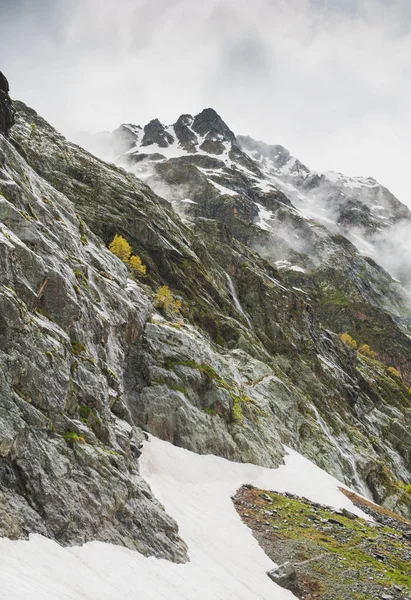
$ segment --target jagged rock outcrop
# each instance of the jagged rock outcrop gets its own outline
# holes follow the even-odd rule
[[[63,544],[80,544],[90,540],[99,540],[124,545],[142,552],[180,562],[187,559],[185,543],[179,538],[176,523],[167,515],[139,474],[138,461],[143,434],[135,425],[122,399],[123,382],[130,346],[138,344],[151,310],[151,301],[127,276],[127,270],[86,226],[70,201],[31,168],[24,159],[4,137],[0,136],[0,503],[0,536],[18,538],[34,532],[53,538]],[[29,121],[23,124],[29,140],[38,133]]]
[[[185,548],[174,523],[159,506],[138,473],[138,449],[144,430],[188,449],[271,466],[281,464],[284,443],[295,448],[338,477],[402,512],[409,511],[408,477],[411,458],[411,439],[405,425],[411,414],[411,401],[406,385],[411,343],[406,334],[408,307],[399,285],[372,260],[364,258],[347,239],[303,218],[284,192],[260,182],[258,167],[214,117],[200,119],[201,138],[187,115],[180,119],[180,133],[155,126],[162,140],[177,149],[186,135],[182,156],[164,158],[166,148],[154,143],[149,152],[159,156],[152,171],[171,203],[124,169],[100,161],[59,134],[33,110],[16,101],[17,112],[10,143],[2,136],[0,160],[1,285],[0,336],[0,458],[5,534],[15,538],[34,530],[68,544],[98,538],[175,560],[185,560]],[[125,265],[105,249],[116,233],[125,236],[148,269],[144,281],[133,281]],[[182,303],[180,314],[152,307],[158,286],[166,284]],[[361,343],[371,340],[379,361],[344,346],[337,334],[349,329]],[[141,144],[143,128],[128,125],[124,145]],[[208,134],[225,149],[198,150]],[[401,369],[404,380],[386,371],[391,363]],[[148,146],[138,146],[136,157],[144,156]],[[129,159],[128,168],[135,169],[139,162]]]
[[[3,134],[4,136],[8,136],[10,128],[11,128],[14,122],[14,112],[11,100],[9,94],[9,85],[7,80],[4,75],[0,71],[0,134]]]
[[[400,482],[409,481],[410,438],[402,428],[397,441],[399,422],[392,411],[400,410],[406,423],[410,422],[408,387],[411,383],[410,340],[408,336],[411,321],[410,298],[399,284],[371,258],[361,252],[364,243],[377,252],[376,234],[409,220],[409,210],[372,179],[350,178],[335,174],[320,175],[312,172],[281,146],[268,146],[247,138],[236,138],[215,112],[207,109],[195,117],[183,115],[167,131],[176,136],[167,151],[154,145],[146,155],[137,135],[133,146],[118,161],[130,170],[143,173],[148,183],[172,204],[202,241],[213,238],[213,244],[207,244],[206,267],[216,280],[216,263],[233,275],[241,304],[252,323],[255,334],[272,357],[284,356],[300,369],[293,382],[306,399],[313,398],[316,404],[325,402],[317,416],[317,422],[337,454],[332,463],[343,461],[342,471],[357,479],[349,457],[353,456],[356,463],[362,451],[346,440],[334,438],[334,431],[345,430],[351,414],[363,424],[375,444],[376,436],[370,431],[379,421],[381,445],[365,453],[361,476],[377,499],[393,506],[402,495]],[[268,263],[276,270],[264,281],[280,283],[279,293],[290,299],[289,292],[302,294],[313,320],[308,336],[301,334],[310,350],[306,360],[294,354],[301,323],[288,327],[285,309],[283,319],[279,317],[282,300],[279,294],[271,299],[272,309],[262,301],[264,292],[253,276],[260,269],[246,248],[254,249],[266,261],[260,265],[263,273]],[[337,335],[348,331],[359,343],[371,345],[371,358],[357,352],[343,359],[337,347],[320,349],[319,340],[329,339],[330,331]],[[374,452],[381,457],[392,444],[401,455],[394,468],[396,475],[387,477],[384,471],[388,456],[380,462],[372,458]],[[385,378],[391,365],[400,372],[399,387],[390,387],[394,380]],[[319,388],[304,371],[307,360],[313,374],[323,371]],[[340,380],[337,393],[326,390],[330,376],[332,381]],[[155,157],[155,165],[137,167],[141,159]],[[340,400],[335,406],[332,396],[341,398],[341,394],[346,398],[348,413]],[[235,337],[225,331],[221,337],[236,345]],[[303,434],[297,436],[300,451],[307,442]],[[386,417],[379,416],[381,393]],[[201,147],[207,137],[214,143],[209,148]],[[301,309],[295,309],[289,318],[292,323]],[[324,335],[319,333],[319,323],[329,331]],[[192,123],[201,122],[201,131],[196,131]],[[398,484],[398,494],[387,500]],[[184,289],[185,283],[180,278],[178,287]],[[313,209],[317,210],[318,219],[312,217]],[[188,138],[179,140],[183,131]],[[215,262],[207,262],[210,254]],[[211,223],[221,223],[220,229]]]

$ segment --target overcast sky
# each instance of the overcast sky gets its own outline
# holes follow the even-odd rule
[[[96,131],[116,128],[121,122],[145,123],[156,116],[166,123],[173,123],[181,113],[195,113],[208,106],[215,108],[234,131],[271,143],[281,143],[310,167],[322,171],[333,169],[352,175],[371,175],[388,187],[404,202],[411,206],[411,191],[409,169],[411,152],[411,0],[21,0],[0,0],[0,68],[9,79],[12,97],[23,100],[69,137],[79,130]]]

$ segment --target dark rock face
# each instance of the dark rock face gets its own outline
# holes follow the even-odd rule
[[[197,138],[195,134],[190,128],[193,121],[193,117],[188,114],[184,114],[186,115],[181,115],[174,125],[174,130],[177,137],[179,141],[181,146],[188,151],[192,151],[194,148],[197,141]]]
[[[215,139],[218,135],[224,140],[234,142],[236,138],[234,134],[214,109],[210,108],[205,109],[195,117],[192,127],[199,135],[206,135],[208,139]]]
[[[164,148],[171,144],[174,140],[173,136],[169,134],[166,130],[164,126],[158,119],[154,119],[147,124],[144,128],[144,136],[142,142],[142,146],[146,146],[156,144],[160,147]]]
[[[4,75],[0,71],[0,133],[7,137],[10,129],[14,123],[14,112],[11,100],[9,96],[9,85],[7,80]]]

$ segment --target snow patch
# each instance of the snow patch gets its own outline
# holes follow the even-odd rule
[[[270,211],[264,208],[264,206],[256,202],[257,203],[255,203],[259,210],[258,217],[257,226],[264,230],[269,231],[271,230],[271,227],[269,226],[268,222],[273,216],[273,215],[272,211]]]
[[[237,192],[218,183],[211,179],[209,179],[209,182],[224,195],[237,196],[238,196],[238,192]]]
[[[190,562],[180,565],[144,556],[125,548],[99,542],[88,543],[80,547],[63,548],[55,542],[38,535],[30,535],[30,541],[14,541],[0,538],[0,575],[2,600],[54,600],[58,598],[65,600],[137,600],[193,600],[290,600],[295,598],[290,592],[277,586],[265,575],[274,565],[257,543],[249,528],[243,524],[232,503],[231,497],[242,484],[250,483],[260,488],[282,492],[287,491],[339,509],[345,508],[367,519],[338,489],[339,482],[293,450],[289,449],[283,466],[276,469],[269,469],[249,464],[233,463],[214,456],[201,456],[151,437],[145,445],[141,460],[141,473],[150,484],[155,495],[179,524],[181,535],[189,547]]]

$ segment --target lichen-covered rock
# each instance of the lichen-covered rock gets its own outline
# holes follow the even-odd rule
[[[177,525],[154,498],[138,469],[139,448],[144,438],[142,431],[135,426],[127,409],[119,410],[129,347],[138,343],[151,310],[150,300],[129,277],[126,268],[79,219],[71,202],[32,170],[5,137],[0,137],[0,534],[18,539],[36,531],[63,544],[80,544],[92,539],[121,544],[144,553],[177,561],[187,560],[186,547],[178,535]]]
[[[406,332],[409,309],[399,285],[376,264],[360,255],[348,240],[304,219],[280,191],[263,192],[244,169],[225,169],[228,145],[223,155],[192,154],[181,160],[160,158],[154,171],[168,183],[176,182],[169,198],[189,207],[181,220],[170,204],[132,174],[101,161],[66,140],[31,109],[17,102],[17,116],[11,139],[17,151],[13,164],[21,171],[2,178],[6,199],[2,213],[12,243],[14,259],[4,254],[7,283],[25,303],[36,327],[46,328],[56,350],[43,346],[36,336],[42,361],[26,372],[16,388],[26,397],[37,399],[29,405],[43,409],[59,435],[66,433],[69,447],[84,449],[76,435],[84,438],[88,448],[97,444],[131,455],[139,442],[130,440],[125,420],[137,435],[138,427],[197,452],[212,452],[231,459],[275,466],[281,462],[284,444],[294,447],[331,473],[366,494],[373,494],[405,514],[410,510],[402,490],[409,480],[410,458],[409,438],[399,426],[410,418],[411,400],[406,386],[411,344]],[[127,268],[104,249],[116,233],[125,236],[148,269],[144,285],[127,280]],[[11,320],[0,324],[2,350],[24,329],[12,296],[5,295]],[[180,314],[165,310],[153,311],[150,303],[159,285],[166,285],[182,303]],[[337,335],[348,330],[362,344],[371,336],[377,356],[371,358],[346,347]],[[10,413],[1,447],[8,449],[13,438],[13,419]],[[386,371],[390,363],[401,359],[403,380],[394,378]],[[266,230],[259,225],[262,211],[272,211],[274,226]],[[192,119],[186,116],[180,123],[191,145]],[[46,381],[46,366],[52,359],[62,368]],[[47,385],[59,388],[58,397],[50,403],[44,390]],[[226,143],[223,132],[216,130],[209,138]],[[293,245],[281,234],[292,225]],[[6,371],[16,377],[17,367],[10,361]],[[225,168],[214,180],[207,170]],[[252,160],[244,155],[239,164]],[[27,265],[22,276],[20,262]],[[311,250],[305,254],[303,241]],[[278,253],[287,252],[280,262]]]

